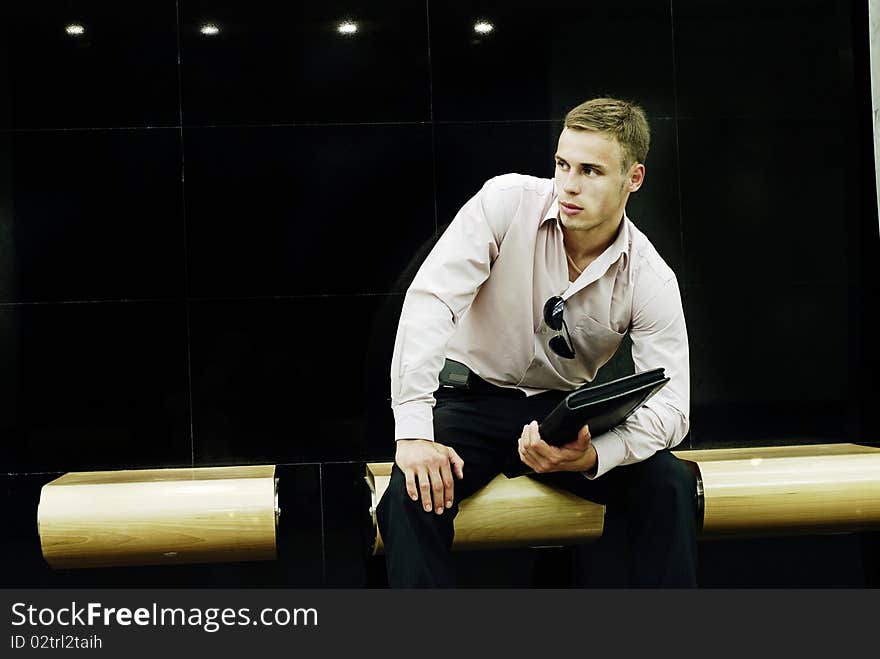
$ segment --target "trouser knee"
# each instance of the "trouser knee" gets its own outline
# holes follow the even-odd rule
[[[388,485],[377,506],[376,512],[378,525],[383,532],[389,521],[401,513],[407,515],[411,514],[409,509],[419,504],[412,500],[406,490],[405,479],[397,476],[402,474],[395,465]]]
[[[663,452],[655,455],[651,460],[652,464],[648,465],[641,476],[637,490],[641,498],[648,498],[653,504],[689,515],[696,513],[697,495],[697,482],[695,474],[687,467],[685,463],[668,452]]]
[[[437,515],[432,511],[426,511],[423,507],[421,497],[416,500],[412,499],[407,491],[405,476],[395,464],[388,486],[376,508],[377,523],[380,531],[385,539],[386,544],[390,541],[395,531],[402,532],[413,531],[417,528],[427,527],[446,535],[446,526],[450,526],[457,510],[457,505],[451,510],[445,510],[442,515]]]

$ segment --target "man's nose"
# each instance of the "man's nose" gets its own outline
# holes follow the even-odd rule
[[[566,175],[563,184],[564,191],[571,194],[579,194],[579,188],[577,184],[576,172],[569,171]]]

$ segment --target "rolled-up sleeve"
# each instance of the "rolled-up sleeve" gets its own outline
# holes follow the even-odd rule
[[[461,316],[469,309],[479,288],[489,276],[491,264],[497,256],[510,216],[502,194],[497,190],[497,181],[504,177],[497,177],[487,182],[480,191],[463,206],[424,262],[406,293],[396,336],[391,366],[391,401],[395,422],[395,439],[434,439],[433,420],[434,392],[437,388],[447,345]]]
[[[647,459],[660,450],[677,446],[688,432],[690,399],[689,352],[685,321],[678,284],[674,275],[649,293],[647,301],[635,306],[630,333],[632,341],[632,356],[636,373],[662,367],[671,380],[622,424],[592,440],[598,456],[597,467],[594,474],[584,473],[587,478],[597,478],[617,466],[635,463]]]

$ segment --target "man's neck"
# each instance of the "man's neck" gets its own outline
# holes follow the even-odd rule
[[[583,231],[572,230],[562,227],[565,247],[569,255],[576,261],[593,260],[608,248],[614,241],[617,236],[622,224],[623,214],[615,224],[605,224]]]

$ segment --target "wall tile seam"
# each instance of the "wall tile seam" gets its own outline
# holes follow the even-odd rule
[[[151,303],[182,304],[186,302],[231,302],[303,300],[308,300],[325,298],[329,299],[346,298],[401,297],[405,296],[405,291],[393,292],[361,293],[330,293],[273,296],[212,297],[160,298],[135,298],[113,299],[29,301],[9,302],[0,302],[0,308],[57,305],[100,304],[126,304]]]
[[[359,121],[337,122],[271,123],[191,124],[159,126],[111,126],[0,128],[0,135],[63,132],[140,131],[230,129],[306,128],[359,127],[445,126],[535,124],[561,124],[565,117],[548,118],[497,119],[479,118],[432,119],[427,121],[387,121],[381,122]],[[696,113],[660,114],[645,113],[650,121],[744,121],[814,123],[818,121],[830,124],[836,123],[836,119],[827,114],[803,112],[797,114],[771,113],[752,114],[713,112],[708,111]]]
[[[318,464],[318,486],[319,498],[320,520],[321,551],[322,573],[322,584],[326,584],[327,580],[326,534],[324,494],[323,473],[323,465]]]
[[[182,289],[184,296],[186,331],[185,343],[187,375],[187,407],[190,448],[190,465],[195,468],[196,460],[196,446],[194,426],[194,406],[192,364],[191,311],[188,291],[190,283],[189,262],[189,248],[186,215],[185,152],[184,128],[182,92],[182,64],[180,2],[176,0],[175,5],[176,62],[177,84],[177,103],[179,128],[178,136],[180,176],[180,208],[181,228],[183,240],[183,264]]]
[[[186,301],[182,298],[122,298],[120,299],[51,300],[45,301],[30,301],[8,302],[0,302],[0,308],[9,307],[60,305],[96,304],[159,303],[176,303],[180,304]]]
[[[0,128],[0,134],[25,134],[30,133],[140,131],[228,129],[308,128],[430,126],[532,124],[561,124],[564,120],[564,116],[551,118],[492,119],[488,118],[469,118],[431,119],[426,121],[406,120],[373,122],[367,121],[329,122],[259,123],[179,124],[156,126],[147,125],[119,126],[84,126],[62,127],[51,126],[22,128]],[[675,115],[645,113],[650,120],[669,121],[676,119]],[[716,118],[747,118],[765,119],[766,115],[720,115]],[[779,116],[780,121],[801,118],[805,121],[811,120],[812,115],[799,114],[795,116]],[[711,118],[712,114],[700,115],[682,115],[678,118],[699,119],[707,117]],[[828,117],[817,114],[815,118]]]
[[[868,5],[869,53],[869,75],[871,79],[871,92],[873,115],[873,132],[874,150],[875,182],[878,216],[878,226],[880,226],[880,3],[876,0],[869,0]]]
[[[0,476],[15,477],[44,476],[60,475],[74,471],[131,471],[173,469],[206,468],[212,468],[232,466],[250,466],[273,465],[277,467],[317,467],[321,469],[325,466],[331,467],[342,466],[358,466],[373,462],[389,462],[394,460],[389,457],[375,457],[362,459],[295,462],[277,462],[255,463],[243,462],[234,464],[210,465],[197,464],[193,466],[184,465],[164,466],[139,466],[135,469],[94,469],[72,470],[24,471],[0,472]]]

